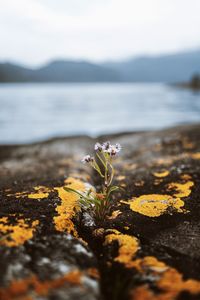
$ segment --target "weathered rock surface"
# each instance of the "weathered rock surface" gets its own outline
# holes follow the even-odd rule
[[[112,213],[101,223],[96,222],[86,213],[82,214],[79,210],[76,196],[67,192],[62,188],[66,185],[83,190],[90,184],[97,186],[100,184],[95,174],[79,163],[81,157],[91,151],[95,140],[87,137],[57,139],[47,142],[24,146],[0,146],[0,263],[1,267],[0,282],[0,299],[6,300],[45,299],[114,299],[168,300],[200,299],[200,125],[178,127],[157,132],[139,133],[131,133],[98,138],[99,141],[109,140],[121,143],[123,147],[122,155],[115,162],[116,172],[115,183],[124,188],[112,198]]]

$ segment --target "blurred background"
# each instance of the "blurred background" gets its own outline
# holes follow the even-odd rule
[[[17,144],[34,142],[56,137],[85,134],[92,136],[106,133],[159,129],[181,124],[200,122],[200,0],[194,0],[92,0],[0,0],[0,144]]]

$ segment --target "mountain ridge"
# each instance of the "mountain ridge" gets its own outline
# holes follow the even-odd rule
[[[173,82],[188,81],[195,74],[200,72],[200,49],[162,55],[145,55],[114,62],[95,63],[85,60],[56,59],[35,69],[9,62],[0,63],[0,82],[165,82],[169,83]]]

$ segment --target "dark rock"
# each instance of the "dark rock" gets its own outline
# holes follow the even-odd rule
[[[115,184],[124,187],[112,199],[111,214],[102,222],[97,222],[86,212],[82,213],[77,210],[77,202],[61,188],[66,185],[77,185],[81,188],[88,184],[100,185],[94,173],[79,163],[81,157],[91,151],[95,140],[86,137],[59,139],[33,145],[0,147],[1,164],[0,165],[1,186],[0,199],[1,203],[0,216],[0,262],[1,266],[0,285],[0,299],[57,299],[139,299],[143,300],[200,299],[200,180],[200,125],[178,127],[157,132],[137,133],[129,133],[110,136],[110,141],[122,143],[123,149],[122,154],[115,162],[116,171]],[[106,138],[101,137],[100,142]]]

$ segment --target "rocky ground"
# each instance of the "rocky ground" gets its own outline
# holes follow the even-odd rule
[[[124,147],[122,152],[115,162],[116,173],[115,182],[123,188],[112,199],[112,211],[103,222],[97,222],[87,212],[80,213],[76,196],[65,191],[62,187],[67,186],[84,190],[88,183],[98,187],[100,183],[94,173],[79,162],[82,156],[90,152],[96,140],[86,137],[59,139],[37,144],[22,146],[0,146],[0,256],[0,300],[78,299],[91,300],[95,299],[166,300],[200,299],[200,125],[193,126],[184,126],[156,132],[125,134],[107,137],[100,137],[98,141],[109,140],[114,143],[119,142]]]

